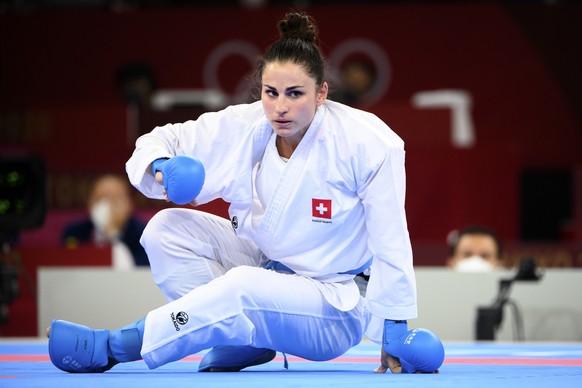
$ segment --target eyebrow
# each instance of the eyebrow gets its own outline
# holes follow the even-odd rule
[[[295,86],[291,86],[286,88],[285,90],[288,91],[300,88],[303,88],[304,86],[297,85]],[[270,89],[277,90],[276,88],[267,84],[262,85]]]

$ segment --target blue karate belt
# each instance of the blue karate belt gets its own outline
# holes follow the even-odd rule
[[[264,268],[280,272],[284,272],[292,274],[296,273],[292,269],[281,263],[275,260],[270,260],[265,266]],[[347,274],[356,275],[361,273],[370,267],[372,263],[373,258],[370,258],[365,264],[356,269],[351,270],[344,272],[340,272],[340,274]]]

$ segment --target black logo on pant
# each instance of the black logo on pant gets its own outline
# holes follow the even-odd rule
[[[188,321],[189,318],[187,313],[186,313],[182,311],[175,315],[174,315],[173,311],[171,314],[171,318],[173,323],[176,330],[176,331],[180,331],[180,325],[185,325]]]

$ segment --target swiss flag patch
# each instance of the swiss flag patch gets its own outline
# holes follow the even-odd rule
[[[312,216],[319,218],[332,219],[332,200],[328,199],[320,199],[312,198]]]

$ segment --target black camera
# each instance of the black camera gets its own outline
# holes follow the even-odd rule
[[[499,283],[499,292],[496,299],[490,307],[478,307],[477,311],[476,328],[476,340],[495,340],[495,335],[503,320],[503,312],[505,305],[510,305],[513,309],[515,324],[515,335],[517,340],[523,340],[523,324],[520,311],[516,303],[509,298],[510,290],[512,283],[516,281],[538,281],[542,278],[542,274],[537,270],[536,266],[535,259],[531,257],[527,257],[520,260],[517,271],[513,277],[508,279],[501,279]]]
[[[46,210],[46,174],[43,160],[37,156],[17,155],[0,155],[0,232],[11,233],[16,233],[22,230],[41,226],[44,221]]]
[[[18,242],[20,231],[40,226],[44,223],[46,211],[46,174],[43,160],[37,156],[13,154],[1,154],[0,159],[0,323],[7,321],[8,317],[8,307],[19,294],[19,272],[22,267],[18,252],[12,249]]]

